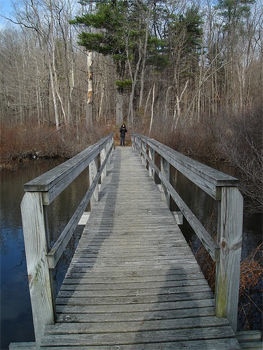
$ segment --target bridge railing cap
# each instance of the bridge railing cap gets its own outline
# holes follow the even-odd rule
[[[167,146],[153,139],[146,136],[134,133],[133,135],[138,137],[145,141],[145,142],[163,156],[167,160],[171,159],[178,163],[185,168],[210,181],[214,185],[218,187],[228,186],[236,186],[239,184],[239,180],[236,178],[211,167],[201,163]]]
[[[96,144],[90,146],[75,156],[66,161],[43,174],[28,182],[24,186],[24,190],[28,192],[36,191],[37,192],[47,192],[55,185],[59,182],[63,181],[63,179],[67,177],[70,173],[75,171],[81,163],[88,161],[91,157],[91,161],[94,156],[95,157],[109,140],[113,135],[112,133],[98,141]]]

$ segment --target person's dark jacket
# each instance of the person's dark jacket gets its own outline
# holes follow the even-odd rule
[[[120,135],[123,139],[125,136],[125,132],[126,134],[127,130],[125,126],[126,125],[122,125],[120,129]]]

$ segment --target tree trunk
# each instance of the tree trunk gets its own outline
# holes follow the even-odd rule
[[[53,103],[54,107],[55,121],[56,129],[60,128],[59,127],[59,117],[57,105],[56,94],[54,84],[53,74],[52,73],[51,63],[49,60],[49,70],[50,78],[51,88]]]
[[[149,33],[149,25],[151,17],[152,3],[152,1],[150,5],[148,10],[147,19],[145,33],[145,38],[143,52],[142,68],[141,77],[140,98],[139,96],[139,110],[142,106],[143,96],[144,89],[145,75],[145,70],[147,53],[147,49]]]
[[[116,125],[119,125],[123,123],[123,91],[120,91],[120,89],[117,89],[116,102]]]
[[[86,124],[87,128],[90,128],[92,126],[93,120],[93,111],[92,104],[93,96],[93,91],[92,86],[93,88],[92,81],[92,69],[93,55],[92,51],[89,51],[87,54],[87,62],[88,82],[88,90],[87,95],[86,114]]]
[[[149,132],[149,138],[151,135],[152,128],[153,122],[154,110],[155,94],[155,85],[154,83],[152,94],[152,101],[151,114],[151,118]]]

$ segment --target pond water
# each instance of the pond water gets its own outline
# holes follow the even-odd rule
[[[35,160],[13,172],[1,172],[1,232],[0,237],[1,261],[1,350],[8,349],[10,342],[17,342],[34,341],[34,335],[28,285],[21,217],[20,205],[24,192],[22,187],[25,183],[59,164],[62,160]],[[65,226],[77,207],[87,188],[88,174],[84,171],[78,179],[53,202],[48,211],[49,223],[49,228],[54,240]],[[214,208],[209,197],[202,193],[197,188],[193,187],[177,174],[176,179],[178,186],[185,197],[187,203],[204,225],[210,225],[210,221],[214,214]],[[244,223],[243,259],[247,255],[261,243],[261,217],[249,218]],[[58,290],[72,256],[72,252],[76,246],[83,227],[79,226],[67,249],[54,272],[55,289]],[[197,245],[196,237],[185,223],[183,229],[188,239]],[[197,194],[200,201],[194,200]]]
[[[1,172],[1,187],[0,191],[1,205],[1,229],[0,238],[1,262],[1,350],[8,349],[10,342],[34,341],[34,334],[28,285],[26,264],[20,205],[24,194],[23,185],[27,182],[61,163],[63,160],[35,160],[13,172]],[[51,237],[51,241],[54,241],[59,235],[71,217],[83,197],[88,185],[88,174],[84,172],[78,178],[79,181],[74,181],[48,208],[48,216],[49,230]],[[57,292],[63,279],[79,237],[84,226],[79,226],[74,235],[56,268],[54,271],[54,287]]]

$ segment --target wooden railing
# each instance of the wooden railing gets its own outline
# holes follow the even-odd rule
[[[99,180],[103,181],[103,179],[106,175],[106,166],[114,146],[112,133],[74,157],[62,164],[42,175],[24,185],[25,193],[21,205],[22,218],[29,284],[35,334],[36,342],[40,342],[44,333],[45,325],[54,323],[56,314],[55,309],[52,272],[74,232],[82,215],[90,201],[98,200],[98,188]],[[89,167],[89,189],[87,184],[87,191],[78,207],[56,242],[51,248],[50,244],[50,240],[47,222],[47,206],[87,167]],[[100,167],[98,167],[98,157],[100,157]]]
[[[154,140],[135,133],[132,137],[132,145],[134,149],[138,151],[145,166],[148,166],[150,176],[154,178],[154,173],[159,177],[168,205],[170,205],[170,196],[174,201],[205,247],[216,264],[215,308],[216,316],[228,318],[229,322],[235,332],[237,328],[237,318],[240,272],[240,265],[242,238],[243,208],[243,199],[238,189],[238,181],[237,179],[191,159],[160,143]],[[211,236],[176,191],[170,182],[170,168],[171,166],[188,178],[192,182],[214,199],[218,204],[217,243]],[[155,154],[159,154],[161,161],[160,169],[156,166],[155,158]]]

